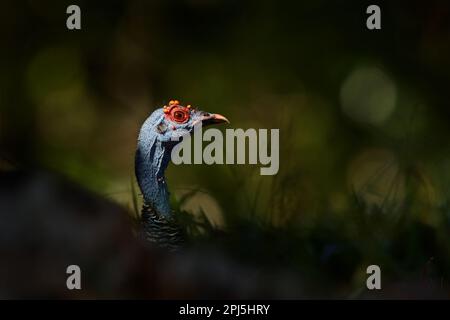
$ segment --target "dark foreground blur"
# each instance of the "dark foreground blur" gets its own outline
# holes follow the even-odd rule
[[[89,192],[58,176],[43,172],[10,172],[0,174],[0,211],[1,215],[0,232],[0,299],[19,298],[288,298],[448,298],[448,285],[431,273],[434,268],[432,263],[424,264],[423,274],[403,277],[399,280],[383,279],[383,290],[379,293],[369,293],[365,288],[364,278],[355,293],[349,277],[355,264],[347,260],[358,260],[361,254],[349,244],[335,239],[324,247],[317,246],[316,250],[323,256],[317,262],[315,254],[307,253],[307,246],[297,242],[299,238],[291,238],[281,230],[259,230],[247,227],[225,236],[233,238],[228,246],[216,239],[207,245],[200,243],[177,254],[167,254],[140,242],[132,233],[133,226],[122,208]],[[73,264],[80,266],[82,273],[82,290],[68,290],[66,286],[66,268]],[[315,244],[316,239],[303,240],[309,245]],[[314,265],[317,270],[307,270]],[[295,250],[284,246],[296,246]],[[320,236],[320,231],[316,230],[316,236]]]

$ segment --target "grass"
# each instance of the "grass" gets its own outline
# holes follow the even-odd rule
[[[196,216],[182,209],[183,204],[199,190],[193,190],[178,200],[173,200],[173,210],[189,236],[191,245],[198,246],[208,246],[227,253],[242,263],[270,268],[285,267],[304,275],[323,290],[334,292],[339,297],[357,298],[364,288],[367,265],[376,264],[382,268],[384,283],[394,283],[406,281],[424,281],[430,285],[448,292],[450,275],[450,244],[448,235],[450,231],[450,203],[447,199],[443,204],[432,203],[422,196],[424,185],[422,179],[417,179],[417,175],[412,169],[407,177],[408,183],[403,200],[397,203],[390,192],[396,192],[394,187],[379,204],[369,203],[361,190],[348,193],[346,201],[349,205],[344,214],[336,214],[329,210],[322,209],[308,225],[294,220],[296,215],[287,213],[287,223],[278,225],[265,217],[274,217],[279,212],[271,206],[263,213],[239,214],[233,213],[232,218],[228,219],[225,230],[219,230],[211,224],[204,212]],[[273,196],[283,199],[283,184],[273,183]],[[135,211],[137,214],[137,191],[132,187]],[[250,204],[259,199],[253,199]]]

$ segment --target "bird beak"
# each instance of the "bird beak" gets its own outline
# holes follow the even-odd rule
[[[208,126],[206,125],[225,123],[230,123],[228,119],[222,115],[218,114],[210,114],[206,116],[203,116],[201,119],[203,127],[204,126]]]

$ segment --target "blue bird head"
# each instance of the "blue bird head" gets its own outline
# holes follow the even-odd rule
[[[208,125],[229,122],[225,117],[221,115],[198,110],[190,106],[183,106],[176,100],[172,100],[165,106],[154,111],[147,119],[142,126],[140,132],[138,140],[138,146],[135,159],[135,171],[139,186],[147,203],[154,206],[159,213],[165,216],[170,216],[169,195],[165,181],[164,172],[170,160],[171,151],[175,145],[181,142],[182,138],[193,133],[198,126],[208,126]]]
[[[198,110],[189,105],[183,106],[176,100],[170,101],[168,106],[155,110],[149,119],[153,125],[154,133],[162,143],[172,141],[169,145],[173,145],[180,141],[182,137],[192,134],[197,126],[204,126],[226,122],[230,123],[225,117],[221,115]]]

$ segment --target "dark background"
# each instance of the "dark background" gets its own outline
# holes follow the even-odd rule
[[[212,246],[202,257],[221,252],[215,267],[228,266],[228,258],[253,270],[269,266],[309,280],[314,290],[285,286],[291,280],[273,280],[283,293],[268,295],[276,297],[365,297],[366,266],[376,263],[382,267],[384,281],[390,285],[379,297],[407,297],[410,292],[425,296],[449,297],[450,257],[450,222],[449,191],[450,182],[449,105],[450,64],[450,4],[445,1],[398,1],[394,2],[314,1],[161,0],[157,1],[22,1],[2,3],[0,12],[2,49],[0,53],[0,161],[2,194],[0,230],[16,230],[3,238],[0,257],[6,275],[18,262],[10,257],[22,256],[29,263],[29,243],[39,244],[43,254],[30,260],[34,264],[44,262],[63,227],[56,222],[73,213],[73,237],[67,240],[77,248],[82,231],[92,226],[92,241],[111,238],[111,249],[119,241],[116,232],[100,234],[96,230],[112,217],[133,216],[133,159],[139,127],[150,113],[175,98],[206,111],[224,114],[231,122],[228,128],[280,128],[280,172],[275,176],[259,176],[259,166],[186,165],[169,167],[167,178],[176,203],[183,195],[190,195],[181,208],[195,214],[202,209],[212,222],[228,232],[231,239]],[[3,297],[54,296],[39,285],[28,284],[14,296],[9,286],[1,292]],[[70,31],[66,29],[66,7],[71,4],[80,5],[82,30]],[[369,3],[381,6],[382,29],[370,31],[365,27]],[[118,276],[112,275],[89,297],[121,296],[123,292],[104,285]],[[131,287],[126,296],[174,297],[154,289]],[[233,297],[255,297],[264,289],[245,290],[235,285]],[[75,250],[74,257],[82,256],[95,266],[108,264],[107,259],[89,260],[87,253]],[[85,196],[106,205],[79,206]],[[55,222],[38,228],[34,220]],[[46,243],[40,235],[56,232]],[[87,221],[102,216],[95,228]],[[89,219],[78,225],[78,212]],[[202,258],[186,257],[203,267]],[[190,296],[183,286],[180,296]],[[124,271],[123,282],[131,281]],[[124,230],[129,226],[118,223]]]

